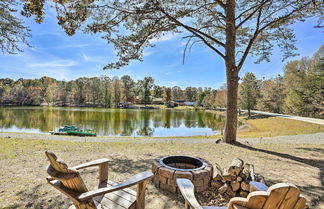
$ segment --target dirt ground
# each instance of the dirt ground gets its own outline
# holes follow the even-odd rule
[[[221,143],[217,144],[212,142],[204,143],[183,143],[172,140],[165,143],[97,142],[70,142],[66,141],[0,138],[0,208],[16,209],[21,208],[67,209],[71,202],[48,184],[45,179],[47,175],[45,169],[48,163],[44,154],[44,150],[50,150],[56,153],[60,159],[64,160],[67,164],[72,166],[99,158],[107,158],[111,159],[109,167],[109,179],[120,182],[139,172],[151,169],[152,160],[169,155],[186,155],[204,158],[214,164],[218,164],[222,167],[228,166],[234,157],[238,157],[249,163],[253,163],[255,167],[255,172],[264,176],[269,184],[280,182],[288,182],[297,185],[308,200],[310,208],[324,208],[324,138],[322,144],[297,144],[293,143],[285,144],[244,144],[230,145]],[[184,208],[182,196],[156,189],[151,182],[147,189],[146,204],[146,209],[177,209]],[[94,187],[97,182],[95,178],[97,170],[94,168],[84,170],[81,174],[85,177],[88,188]],[[202,194],[198,194],[198,199],[203,200]]]

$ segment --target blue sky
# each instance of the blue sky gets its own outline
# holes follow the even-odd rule
[[[192,51],[186,55],[186,59],[184,65],[182,62],[182,53],[184,49],[184,44],[180,34],[174,36],[168,35],[159,40],[154,48],[149,48],[144,51],[144,62],[134,61],[128,66],[118,70],[101,70],[104,65],[116,59],[113,46],[109,45],[97,35],[84,34],[80,31],[74,36],[70,37],[66,35],[62,29],[57,25],[55,17],[55,12],[52,8],[47,8],[45,21],[41,24],[37,24],[31,19],[27,19],[26,23],[32,30],[32,37],[29,41],[33,47],[29,48],[24,47],[24,52],[20,53],[16,55],[0,54],[0,78],[7,77],[15,79],[22,78],[39,78],[43,76],[48,76],[63,80],[61,79],[69,80],[84,76],[87,77],[106,75],[110,77],[128,74],[135,80],[142,79],[146,76],[153,76],[157,85],[172,86],[177,85],[183,88],[187,86],[197,86],[219,88],[225,81],[225,76],[224,61],[206,47],[194,47]],[[317,20],[312,19],[302,23],[298,23],[293,26],[295,31],[299,56],[291,59],[296,59],[301,57],[310,56],[318,50],[320,46],[324,44],[324,38],[322,30],[313,28]],[[252,72],[259,78],[270,78],[282,73],[282,69],[285,63],[282,62],[282,55],[279,49],[275,47],[271,59],[271,63],[263,62],[260,64],[254,64],[254,59],[249,56],[240,73],[241,78],[247,72]]]

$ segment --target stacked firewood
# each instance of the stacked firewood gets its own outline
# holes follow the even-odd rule
[[[229,167],[222,170],[217,164],[215,167],[214,177],[211,183],[212,187],[216,188],[219,194],[226,194],[231,197],[237,196],[241,197],[245,197],[249,194],[250,186],[250,181],[260,181],[264,183],[263,177],[254,173],[254,168],[253,164],[245,163],[244,165],[243,159],[235,158]]]

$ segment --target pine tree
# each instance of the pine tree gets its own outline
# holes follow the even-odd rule
[[[241,108],[249,110],[248,111],[248,117],[251,117],[251,109],[254,109],[257,103],[257,101],[260,96],[260,86],[259,81],[258,81],[253,73],[246,73],[241,84],[239,86],[239,100]]]

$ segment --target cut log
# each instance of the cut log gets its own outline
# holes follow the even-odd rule
[[[247,191],[249,191],[250,187],[249,182],[245,181],[243,181],[242,180],[241,185],[242,190]]]
[[[222,176],[223,174],[219,165],[217,163],[214,167],[215,169],[214,170],[213,179],[217,181],[220,180],[224,179],[223,178]]]
[[[229,174],[228,169],[224,169],[223,176],[223,180],[221,180],[225,183],[227,181],[231,181],[232,180],[232,176]]]
[[[217,189],[218,189],[223,186],[224,183],[223,182],[218,180],[219,181],[213,180],[211,182],[211,186]]]
[[[252,164],[249,165],[250,169],[250,173],[251,179],[253,181],[255,181],[255,176],[254,169],[254,165]]]
[[[226,192],[226,194],[227,194],[231,197],[235,197],[236,193],[237,192],[235,192],[229,187]]]
[[[240,191],[239,193],[240,197],[242,197],[246,198],[248,196],[249,192],[245,191]]]
[[[236,181],[232,181],[231,183],[231,187],[234,192],[238,191],[240,188],[240,182]]]
[[[250,177],[250,164],[246,163],[245,164],[243,167],[242,172],[238,175],[241,177],[245,180],[251,180]]]
[[[215,164],[214,168],[214,172],[213,176],[214,178],[218,175],[216,174],[223,175],[221,167],[217,164]]]
[[[213,180],[218,181],[222,181],[223,180],[223,176],[219,174],[217,174],[213,179]]]
[[[239,176],[237,176],[236,180],[240,182],[244,179],[243,178]]]
[[[219,194],[224,194],[229,188],[229,187],[226,183],[218,189]]]
[[[228,170],[229,174],[232,175],[239,175],[240,171],[241,172],[243,164],[243,160],[239,159],[240,158],[235,158],[232,162]]]

